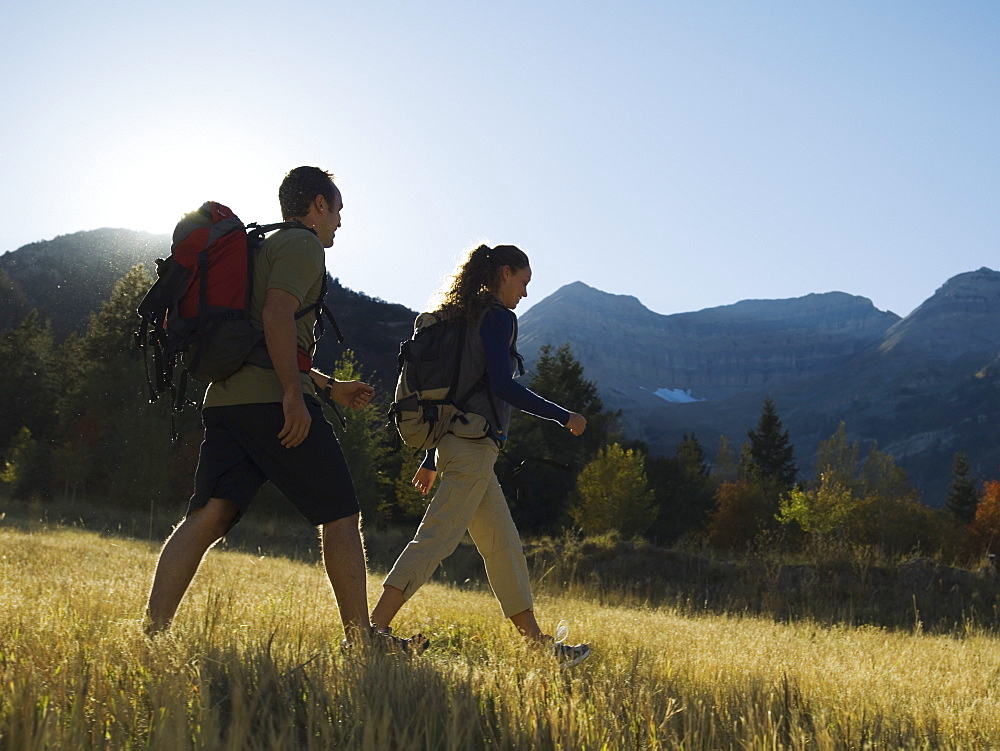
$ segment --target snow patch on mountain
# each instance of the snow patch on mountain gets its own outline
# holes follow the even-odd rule
[[[671,403],[690,403],[706,401],[706,399],[694,397],[690,389],[659,388],[651,393]]]

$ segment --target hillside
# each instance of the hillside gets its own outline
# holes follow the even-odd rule
[[[116,281],[137,264],[144,264],[153,273],[155,259],[164,257],[170,253],[170,237],[120,229],[101,229],[57,237],[53,240],[37,242],[0,256],[0,330],[11,328],[33,307],[51,319],[57,336],[85,331],[90,314],[97,311],[110,294]],[[338,345],[332,330],[321,340],[316,358],[319,367],[330,368],[346,347],[355,352],[368,379],[373,377],[383,392],[395,380],[396,358],[400,341],[409,336],[416,313],[400,305],[388,303],[351,290],[331,278],[327,302],[345,336],[344,346]]]
[[[955,451],[965,451],[976,474],[992,478],[1000,474],[1000,273],[986,268],[953,277],[905,319],[875,308],[869,299],[837,291],[784,300],[750,300],[694,312],[665,316],[649,311],[636,297],[608,294],[579,282],[565,285],[521,316],[519,348],[530,364],[541,346],[568,343],[609,408],[621,410],[627,436],[645,441],[654,453],[671,454],[684,434],[695,432],[711,457],[722,434],[738,447],[755,424],[764,398],[771,395],[796,447],[798,466],[808,475],[817,445],[845,421],[851,438],[891,453],[922,489],[930,505],[942,504]],[[101,229],[32,244],[0,257],[0,330],[11,327],[34,306],[51,318],[57,335],[85,329],[88,315],[98,309],[119,277],[137,263],[149,263],[169,250],[169,238],[124,230]],[[415,311],[350,290],[333,279],[327,300],[365,373],[385,395],[394,385],[399,342],[409,335]],[[330,332],[320,343],[316,364],[328,369],[344,350]]]
[[[108,298],[115,283],[137,264],[145,264],[152,274],[155,260],[169,254],[170,240],[168,236],[121,229],[101,229],[60,236],[52,240],[36,242],[0,256],[0,271],[10,280],[11,290],[18,303],[9,307],[6,301],[0,311],[0,325],[7,329],[28,309],[35,308],[51,319],[57,335],[63,336],[71,332],[82,333],[86,328],[89,314],[98,310],[102,302]]]

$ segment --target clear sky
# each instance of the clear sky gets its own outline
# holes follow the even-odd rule
[[[0,252],[71,232],[108,226],[169,232],[179,216],[209,198],[229,204],[246,221],[277,221],[277,184],[290,167],[311,163],[335,171],[345,199],[344,224],[327,259],[331,272],[352,289],[420,310],[465,249],[480,242],[519,244],[532,258],[531,304],[575,279],[615,294],[632,294],[658,313],[691,311],[751,298],[785,298],[834,289],[870,297],[878,308],[906,315],[954,274],[1000,264],[1000,4],[994,1],[681,2],[357,2],[68,2],[8,0],[1,7]]]

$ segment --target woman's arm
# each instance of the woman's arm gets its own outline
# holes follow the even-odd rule
[[[541,418],[553,420],[565,427],[573,413],[557,404],[545,399],[517,382],[512,376],[510,361],[510,341],[513,334],[513,314],[503,308],[495,307],[487,311],[480,328],[480,334],[483,341],[490,385],[494,395],[523,411]]]

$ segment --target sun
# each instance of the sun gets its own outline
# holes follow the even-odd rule
[[[115,145],[101,162],[88,199],[93,203],[92,214],[99,225],[170,234],[182,215],[196,209],[207,200],[215,200],[229,206],[245,221],[270,221],[276,212],[273,177],[260,168],[260,162],[254,158],[254,147],[236,135],[200,129],[196,131],[166,130],[152,131]]]

